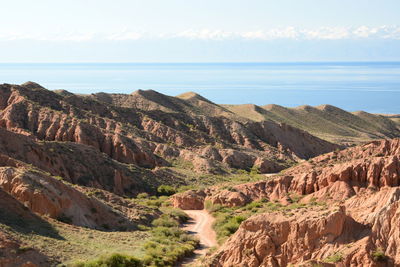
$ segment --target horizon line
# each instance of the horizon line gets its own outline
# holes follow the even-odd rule
[[[366,61],[358,60],[349,60],[351,61],[341,60],[336,61],[330,60],[315,60],[305,61],[300,61],[207,61],[209,62],[203,61],[181,61],[183,62],[175,61],[177,62],[169,61],[170,62],[164,61],[150,61],[152,62],[140,61],[137,62],[133,61],[126,62],[122,61],[118,62],[117,61],[113,62],[104,62],[86,61],[88,62],[82,61],[83,62],[77,61],[53,62],[0,62],[0,64],[274,64],[297,63],[357,63],[400,63],[400,60],[364,60]]]

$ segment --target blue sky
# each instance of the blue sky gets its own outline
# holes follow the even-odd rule
[[[14,0],[2,3],[0,21],[0,62],[176,62],[283,61],[371,61],[400,60],[400,0],[278,0],[145,0],[141,1],[129,0]]]

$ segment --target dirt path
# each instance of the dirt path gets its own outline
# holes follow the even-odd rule
[[[194,256],[190,258],[186,259],[177,266],[188,266],[194,264],[199,257],[206,254],[209,248],[217,245],[216,237],[216,233],[212,228],[212,223],[214,222],[214,218],[205,210],[185,210],[184,212],[188,214],[191,219],[188,223],[183,226],[183,230],[185,230],[199,238],[200,242],[200,247],[194,251]]]

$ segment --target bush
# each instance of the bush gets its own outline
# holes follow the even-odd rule
[[[239,227],[239,224],[237,222],[233,221],[230,220],[230,221],[225,224],[224,223],[223,229],[230,235],[236,232]]]
[[[151,238],[143,246],[143,256],[139,259],[132,257],[115,254],[107,258],[103,257],[97,260],[93,261],[78,263],[72,266],[79,267],[140,267],[144,266],[161,267],[170,267],[175,266],[176,262],[193,252],[200,242],[179,228],[179,220],[185,215],[182,211],[168,208],[165,208],[165,213],[151,223],[155,226],[150,230]]]
[[[153,226],[158,227],[178,227],[179,225],[179,223],[170,216],[166,214],[164,214],[159,217],[159,218],[154,220],[152,223]]]
[[[205,202],[205,209],[211,213],[214,213],[220,211],[225,208],[222,205],[218,204],[213,204],[211,201],[207,200]]]
[[[112,254],[111,256],[107,257],[102,257],[99,259],[92,261],[78,263],[73,266],[77,267],[140,267],[144,266],[142,262],[138,259],[134,257],[118,254]]]
[[[326,258],[324,261],[328,263],[335,263],[339,262],[343,260],[343,257],[341,253],[334,253],[334,254]]]
[[[162,209],[163,213],[164,213],[168,215],[179,222],[179,223],[183,223],[187,222],[190,218],[186,213],[179,209],[175,208],[164,208]]]
[[[183,215],[184,213],[178,210],[167,210],[168,213],[162,215],[160,218],[153,221],[153,225],[157,226],[151,230],[152,237],[144,246],[145,255],[143,258],[143,263],[147,266],[173,266],[179,260],[193,251],[197,246],[199,242],[184,231],[179,228],[179,220]]]
[[[371,257],[372,255],[373,260],[379,262],[383,262],[387,260],[387,257],[384,252],[383,249],[380,248],[372,252]]]
[[[139,193],[136,197],[136,198],[141,199],[145,199],[149,197],[148,193],[142,192],[144,193]]]
[[[254,175],[261,174],[260,168],[257,166],[253,166],[250,171],[250,175]]]
[[[177,192],[175,188],[171,186],[167,185],[162,185],[158,187],[157,191],[159,195],[164,196],[170,196],[176,193]]]

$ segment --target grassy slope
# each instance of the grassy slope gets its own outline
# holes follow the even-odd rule
[[[276,105],[269,105],[261,107],[253,105],[224,105],[227,109],[250,120],[258,121],[265,120],[271,120],[280,123],[285,123],[309,132],[323,139],[333,142],[353,142],[357,143],[377,138],[391,137],[400,136],[400,125],[396,122],[396,118],[389,118],[385,116],[377,115],[364,112],[357,112],[351,113],[329,105],[324,105],[316,107],[306,106],[302,106],[295,108],[287,108]]]
[[[102,231],[66,224],[50,218],[37,216],[4,192],[0,192],[9,199],[4,200],[0,199],[0,233],[5,232],[22,243],[21,249],[25,250],[33,248],[48,256],[52,266],[57,263],[61,263],[66,266],[82,266],[77,263],[87,263],[91,266],[99,266],[89,264],[100,258],[106,258],[114,254],[120,254],[128,256],[133,256],[143,262],[144,266],[172,266],[177,260],[191,252],[195,248],[197,241],[178,228],[179,222],[183,222],[189,218],[182,211],[172,208],[167,196],[153,197],[143,197],[130,200],[137,204],[146,205],[150,207],[159,209],[162,214],[159,218],[153,221],[152,227],[142,226],[143,231]],[[162,265],[153,265],[157,262]],[[173,236],[169,236],[172,232]]]
[[[194,115],[217,116],[223,116],[230,119],[242,122],[270,120],[280,123],[285,123],[304,130],[320,138],[336,143],[358,143],[380,138],[390,138],[400,136],[400,119],[398,115],[387,116],[387,115],[370,114],[365,112],[349,112],[330,105],[324,105],[315,107],[307,106],[302,106],[294,108],[288,108],[277,105],[258,106],[253,104],[237,105],[218,105],[195,93],[190,92],[179,95],[175,97],[164,95],[152,90],[139,90],[130,95],[126,95],[110,94],[112,95],[98,94],[92,95],[91,97],[113,105],[126,107],[138,107],[147,110],[160,110],[173,113],[185,113]]]
[[[79,260],[86,260],[95,258],[101,255],[107,255],[116,252],[123,253],[129,255],[138,255],[140,246],[148,239],[149,234],[141,231],[125,232],[105,232],[66,224],[49,218],[31,219],[21,218],[17,215],[8,212],[7,215],[0,220],[0,231],[4,231],[23,243],[23,248],[34,248],[48,256],[54,261],[67,263]]]

